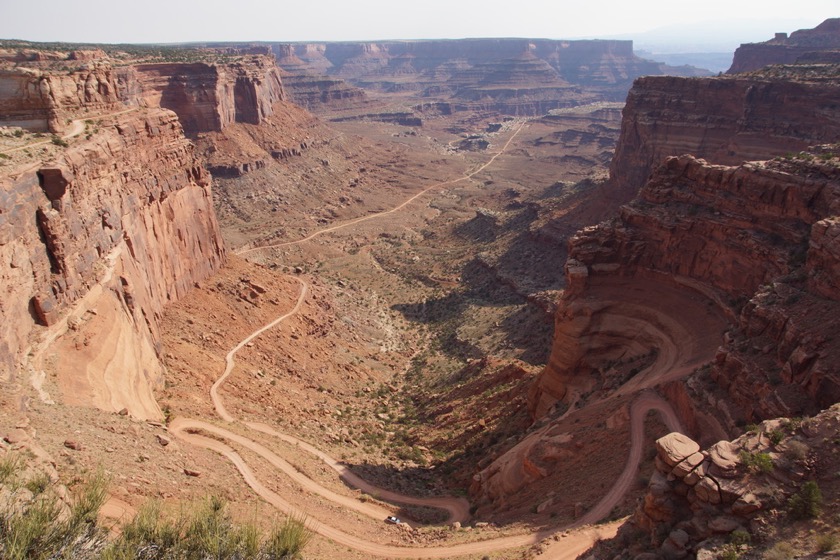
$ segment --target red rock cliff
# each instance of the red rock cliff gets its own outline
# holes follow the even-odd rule
[[[58,352],[56,369],[65,400],[115,410],[127,407],[136,417],[156,417],[161,415],[151,391],[160,378],[162,368],[158,360],[158,325],[164,306],[216,271],[226,258],[213,207],[210,180],[174,113],[159,109],[139,109],[104,121],[88,140],[77,139],[54,160],[20,168],[0,178],[0,255],[0,283],[5,294],[0,307],[0,365],[4,379],[24,374],[21,365],[31,336],[59,337],[56,343],[35,353]],[[61,335],[70,328],[76,338]],[[43,364],[29,363],[36,370]]]
[[[629,93],[624,111],[621,136],[610,169],[611,182],[617,198],[624,202],[629,201],[666,157],[688,153],[715,163],[731,165],[801,150],[810,145],[835,141],[840,135],[840,112],[836,101],[840,95],[840,85],[836,67],[818,67],[791,68],[792,78],[782,71],[727,78],[644,77],[637,80]]]
[[[726,73],[731,74],[753,71],[769,65],[780,64],[792,64],[802,60],[813,60],[822,53],[840,50],[840,18],[832,18],[826,20],[814,29],[806,29],[793,32],[789,37],[784,33],[777,34],[776,38],[763,43],[742,44],[735,52],[732,65]]]
[[[217,131],[234,122],[258,124],[273,113],[272,104],[285,98],[279,71],[272,56],[252,56],[242,61],[225,64],[194,63],[188,64],[170,63],[137,65],[135,69],[146,104],[172,109],[178,115],[187,134]]]
[[[709,378],[729,396],[722,405],[725,428],[752,419],[811,412],[840,400],[840,380],[830,365],[840,354],[830,333],[836,326],[838,292],[830,271],[837,267],[836,218],[840,210],[840,159],[833,148],[817,154],[735,166],[716,166],[690,156],[670,157],[655,173],[633,202],[623,207],[618,218],[584,230],[570,240],[570,259],[567,265],[567,290],[557,315],[555,343],[549,363],[532,391],[531,409],[538,417],[557,401],[608,383],[611,375],[604,364],[621,347],[625,355],[645,337],[660,353],[679,340],[681,323],[693,330],[683,344],[708,339],[705,352],[696,354],[695,367],[714,360]],[[615,294],[623,293],[619,300],[639,303],[636,319],[643,319],[644,329],[620,328],[632,315],[617,313],[605,294]],[[712,322],[699,320],[714,309],[722,309],[730,318],[730,332],[723,338]],[[678,307],[659,304],[671,300],[670,288],[686,296]],[[668,380],[677,369],[672,366],[653,382]],[[690,301],[707,301],[707,308],[692,309]],[[644,335],[659,330],[661,337]]]

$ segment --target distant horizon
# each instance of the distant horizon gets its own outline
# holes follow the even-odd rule
[[[711,32],[726,33],[724,45],[770,40],[774,33],[814,27],[826,19],[840,16],[835,0],[812,0],[794,5],[778,0],[730,2],[726,0],[706,0],[702,10],[675,10],[671,1],[651,0],[631,4],[621,0],[602,0],[595,9],[578,5],[564,6],[554,0],[533,0],[515,8],[500,0],[425,0],[421,3],[403,2],[398,4],[381,0],[359,0],[351,4],[337,0],[281,6],[268,0],[237,0],[236,4],[222,0],[147,0],[141,8],[111,0],[44,0],[34,3],[0,0],[0,36],[8,40],[55,43],[170,45],[197,43],[244,43],[369,42],[480,39],[548,39],[552,40],[619,39],[635,40],[656,35],[658,31],[679,30],[678,37],[695,44]],[[744,39],[736,37],[742,27]]]

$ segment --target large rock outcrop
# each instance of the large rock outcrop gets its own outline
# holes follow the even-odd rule
[[[834,222],[840,207],[840,172],[836,150],[830,146],[820,152],[733,167],[712,165],[691,156],[671,157],[662,165],[632,203],[622,207],[619,217],[580,232],[570,240],[570,257],[567,267],[567,288],[556,318],[555,342],[549,363],[532,390],[532,411],[539,417],[556,402],[592,389],[617,351],[626,354],[657,330],[670,334],[648,340],[661,353],[678,334],[673,324],[694,324],[694,340],[709,339],[705,361],[714,360],[711,377],[733,402],[721,416],[729,429],[739,421],[815,411],[840,399],[840,381],[829,364],[839,356],[829,333],[834,326],[827,316],[836,311],[838,294],[828,272],[835,266]],[[648,320],[637,312],[634,318],[648,324],[644,329],[621,328],[634,315],[617,313],[615,302],[651,301],[647,307],[657,309],[671,299],[666,284],[687,296],[687,301],[700,301],[729,315],[733,327],[724,340],[718,333],[698,328],[702,310],[691,310],[687,303]],[[623,290],[624,296],[617,298],[614,290]],[[722,341],[722,350],[713,350]]]
[[[811,145],[835,141],[840,135],[840,114],[836,101],[840,93],[839,67],[819,65],[794,67],[734,77],[704,78],[689,78],[649,76],[638,79],[629,93],[624,111],[621,136],[610,169],[613,195],[625,203],[632,199],[654,170],[666,157],[689,153],[713,163],[732,165],[799,151]]]
[[[591,552],[593,558],[646,559],[715,558],[731,547],[733,532],[741,543],[753,542],[753,554],[764,548],[769,549],[778,537],[771,528],[775,525],[793,522],[797,515],[790,498],[802,493],[806,483],[831,491],[833,440],[840,425],[840,406],[836,405],[799,425],[784,419],[767,420],[733,441],[722,440],[703,450],[693,441],[678,433],[671,433],[656,441],[655,471],[651,477],[647,492],[635,513],[612,540],[599,543]],[[674,442],[689,442],[691,447],[679,446],[675,454]],[[825,494],[824,502],[832,500],[834,496]]]
[[[220,131],[232,123],[259,124],[272,114],[274,102],[286,99],[279,73],[272,56],[255,55],[230,63],[168,63],[142,64],[134,66],[143,98],[148,105],[164,107],[178,114],[185,132],[189,135],[205,132]]]
[[[126,104],[136,103],[136,90],[130,67],[113,68],[108,61],[99,60],[75,65],[75,69],[69,72],[44,71],[37,68],[3,65],[0,69],[0,126],[17,126],[34,131],[62,132],[65,128],[68,120],[82,112],[101,113],[124,109]]]
[[[271,54],[228,55],[229,59],[223,57],[223,53],[208,51],[204,55],[208,62],[162,62],[118,66],[102,51],[92,51],[83,56],[73,51],[60,62],[66,66],[56,67],[57,61],[22,63],[0,63],[0,126],[18,126],[34,131],[63,132],[72,119],[120,111],[132,106],[162,107],[174,111],[180,119],[184,131],[189,135],[220,130],[232,123],[259,124],[272,114],[274,102],[286,99],[279,71]]]
[[[792,64],[802,61],[814,62],[821,60],[829,60],[837,56],[837,51],[840,51],[840,18],[832,18],[826,20],[814,29],[805,29],[792,32],[789,37],[786,33],[778,33],[774,39],[761,43],[742,44],[736,51],[730,69],[726,72],[730,74],[754,71],[769,65],[780,64]]]
[[[32,335],[60,341],[49,347],[37,344],[31,367],[38,369],[55,352],[61,359],[54,362],[65,399],[112,410],[127,408],[138,418],[161,416],[151,392],[160,379],[161,366],[158,360],[159,322],[164,306],[216,271],[225,262],[225,251],[213,208],[210,179],[174,113],[159,109],[138,109],[104,121],[88,140],[79,140],[53,160],[31,165],[0,177],[0,283],[5,294],[0,305],[0,349],[2,377],[8,379],[20,371]]]

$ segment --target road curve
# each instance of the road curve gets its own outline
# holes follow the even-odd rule
[[[682,431],[676,414],[668,403],[652,391],[644,391],[631,404],[631,447],[624,469],[611,488],[596,505],[578,520],[565,527],[448,546],[432,547],[406,547],[373,542],[345,532],[319,521],[308,512],[299,510],[261,482],[241,456],[217,437],[247,448],[290,477],[305,490],[319,495],[334,503],[379,520],[389,513],[384,508],[333,492],[304,475],[271,450],[248,438],[208,422],[192,419],[176,418],[168,426],[173,435],[190,444],[217,452],[229,460],[256,494],[286,514],[306,517],[307,526],[313,531],[335,542],[372,556],[399,558],[448,558],[466,555],[487,553],[504,549],[531,546],[552,535],[560,543],[582,553],[597,539],[596,532],[573,533],[559,537],[558,533],[578,528],[602,520],[624,496],[635,480],[643,451],[645,415],[651,410],[658,411],[671,431]],[[249,429],[280,439],[312,454],[334,470],[347,483],[383,500],[396,503],[437,507],[448,510],[451,521],[468,520],[469,504],[464,500],[450,497],[422,498],[406,496],[376,487],[360,478],[347,467],[314,446],[262,423],[242,422]],[[298,313],[308,293],[309,286],[302,278],[292,277],[301,285],[298,299],[291,310],[251,333],[234,347],[226,356],[226,369],[211,387],[210,396],[216,411],[223,420],[233,423],[238,421],[227,410],[218,391],[234,369],[236,353],[258,336]],[[300,243],[327,233],[398,211],[432,189],[467,179],[483,170],[502,154],[522,127],[521,125],[496,155],[474,171],[458,179],[432,185],[390,210],[367,216],[318,231],[300,240],[242,250],[239,254]],[[202,436],[202,432],[212,434],[214,438]]]
[[[336,231],[364,222],[397,212],[427,193],[435,189],[463,181],[468,180],[488,167],[501,155],[506,151],[513,140],[525,126],[523,122],[514,132],[501,149],[486,162],[474,170],[456,179],[432,184],[409,198],[397,206],[389,210],[376,213],[353,219],[347,222],[319,230],[301,239],[249,248],[241,248],[234,252],[238,255],[244,255],[261,250],[289,246],[309,241],[324,234]]]

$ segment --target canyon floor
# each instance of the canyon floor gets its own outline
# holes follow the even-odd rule
[[[222,227],[233,254],[227,266],[167,309],[162,332],[167,384],[157,394],[168,423],[160,424],[73,406],[72,363],[61,362],[61,348],[90,346],[93,328],[76,326],[42,357],[49,374],[36,395],[6,395],[5,400],[25,399],[30,412],[22,420],[58,458],[61,471],[83,475],[101,466],[114,478],[113,497],[105,511],[113,518],[126,517],[150,497],[176,508],[207,493],[227,498],[237,516],[271,522],[275,510],[305,516],[317,537],[306,553],[311,558],[424,557],[529,558],[547,547],[536,543],[551,536],[547,557],[583,551],[598,537],[614,534],[616,523],[578,530],[579,525],[630,514],[653,468],[652,440],[677,427],[671,408],[643,392],[654,380],[639,375],[622,390],[587,396],[578,408],[532,426],[525,403],[529,384],[546,362],[551,343],[554,305],[563,286],[565,238],[615,207],[599,190],[618,130],[617,117],[592,133],[590,122],[602,122],[603,103],[539,119],[507,118],[500,122],[487,115],[428,120],[422,128],[372,122],[309,123],[318,145],[284,163],[287,176],[298,177],[299,204],[283,203],[284,191],[258,170],[236,181],[219,181],[215,192]],[[472,476],[536,432],[576,441],[574,451],[550,478],[509,494],[501,503],[468,505]],[[348,171],[355,173],[356,198],[341,198],[328,209],[317,202]],[[653,377],[681,366],[665,346],[652,363],[630,363]],[[716,334],[717,320],[680,325],[681,329]],[[199,139],[199,146],[227,141],[243,143],[234,129],[225,139]],[[88,379],[97,392],[119,391],[105,380]],[[386,515],[397,515],[407,523],[395,526],[382,523]],[[82,442],[80,450],[61,447],[66,439]],[[506,475],[512,488],[523,485],[516,475]],[[672,350],[688,340],[670,339]]]

